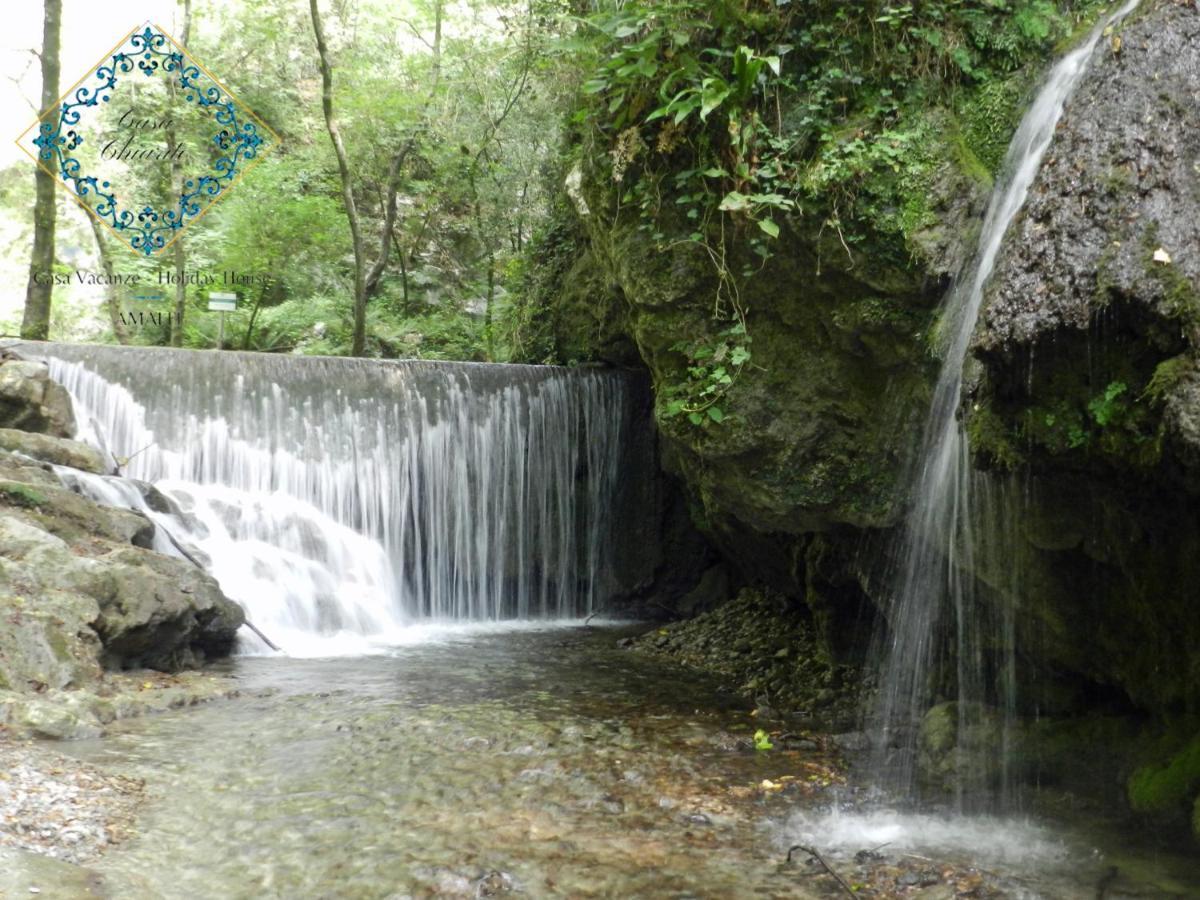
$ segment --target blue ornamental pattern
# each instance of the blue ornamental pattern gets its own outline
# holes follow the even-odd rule
[[[81,198],[95,198],[94,203],[83,202],[135,250],[149,256],[166,246],[187,223],[197,217],[233,183],[247,162],[265,151],[264,139],[255,123],[244,117],[235,102],[168,40],[164,34],[147,25],[142,32],[135,32],[109,62],[99,66],[86,84],[61,103],[56,122],[42,122],[34,142],[41,160],[54,166],[63,180]],[[113,185],[83,173],[81,162],[70,154],[85,141],[78,128],[84,111],[108,102],[119,78],[136,71],[148,78],[160,73],[174,79],[185,100],[211,113],[219,129],[211,139],[221,153],[208,174],[185,181],[176,206],[161,211],[148,205],[137,211],[121,208]]]

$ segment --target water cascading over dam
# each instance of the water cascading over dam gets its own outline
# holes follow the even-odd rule
[[[408,624],[428,620],[470,621],[581,616],[602,608],[612,592],[611,555],[614,508],[623,485],[645,473],[621,461],[627,433],[633,426],[634,380],[616,373],[529,366],[377,361],[245,353],[21,343],[21,354],[44,359],[75,400],[81,437],[109,452],[127,478],[74,476],[77,488],[99,500],[143,509],[161,526],[157,544],[169,552],[173,543],[204,564],[263,631],[286,647],[316,636],[387,642]],[[128,478],[155,484],[161,495],[140,491]]]

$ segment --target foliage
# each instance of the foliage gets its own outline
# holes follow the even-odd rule
[[[715,346],[706,341],[681,342],[671,347],[673,351],[683,353],[688,359],[687,380],[681,383],[667,386],[660,394],[666,403],[665,414],[668,418],[683,415],[694,425],[704,427],[724,421],[725,411],[720,404],[751,357],[748,334],[740,321],[720,332]]]
[[[766,751],[775,748],[768,733],[762,729],[757,729],[754,735],[754,746],[757,751]]]
[[[926,3],[862,2],[757,3],[740,0],[645,2],[608,3],[586,18],[584,33],[568,49],[591,52],[577,122],[584,144],[604,150],[590,161],[610,179],[616,216],[632,207],[647,238],[664,250],[682,242],[702,246],[718,278],[712,313],[719,322],[749,331],[738,287],[761,270],[786,230],[834,234],[854,264],[853,249],[870,235],[895,235],[899,258],[914,251],[911,236],[934,223],[928,189],[938,167],[937,148],[954,144],[955,162],[969,171],[995,172],[1013,126],[1018,103],[1012,73],[1041,58],[1098,4],[1091,1],[1058,5],[1045,0],[934,0]],[[687,413],[693,424],[710,424],[704,410],[727,411],[710,401],[724,377],[737,374],[713,363],[725,334],[719,328],[715,344],[681,343],[686,380],[668,388],[667,414]],[[965,127],[938,117],[937,109],[965,112]]]
[[[1125,408],[1123,397],[1129,388],[1123,381],[1113,381],[1105,389],[1103,393],[1093,398],[1088,404],[1088,410],[1095,423],[1103,428],[1111,423]]]
[[[398,176],[396,232],[385,268],[368,303],[368,353],[506,360],[515,351],[484,321],[506,303],[531,233],[545,220],[549,200],[541,168],[556,142],[563,98],[548,45],[561,31],[563,6],[556,0],[489,0],[465,5],[433,0],[331,4],[323,0],[325,26],[335,64],[335,100],[351,156],[355,196],[371,258],[379,251],[389,162],[407,149]],[[354,289],[351,251],[333,149],[323,135],[319,76],[309,16],[289,0],[200,6],[194,11],[189,49],[282,138],[278,147],[184,235],[188,273],[246,275],[239,312],[227,317],[226,346],[275,351],[346,353],[341,331],[352,309],[340,300]],[[54,337],[114,338],[96,318],[82,330],[80,320],[101,298],[100,293],[56,286]],[[166,313],[175,291],[157,280],[171,268],[171,255],[142,261],[114,246],[111,256],[117,275],[137,274],[164,295],[160,301],[137,301],[123,293],[122,309]],[[206,312],[207,293],[230,285],[187,285],[184,345],[213,347],[217,317]],[[60,222],[59,252],[81,269],[97,270],[95,241],[69,204],[66,224]],[[161,203],[170,187],[169,166],[141,166],[130,191]],[[5,190],[0,200],[15,219],[28,219],[28,198]],[[137,343],[166,342],[168,328],[148,325],[133,334]],[[437,8],[444,10],[440,52],[434,52]],[[203,139],[185,123],[180,137],[190,145]],[[325,325],[322,338],[311,331],[319,321]],[[27,169],[20,170],[23,195]]]

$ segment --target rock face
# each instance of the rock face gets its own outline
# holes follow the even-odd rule
[[[229,653],[244,618],[241,608],[224,597],[214,579],[189,562],[152,551],[154,526],[145,516],[127,510],[103,507],[65,487],[49,463],[83,472],[104,472],[101,453],[68,437],[73,427],[69,396],[46,377],[45,366],[9,359],[0,364],[0,410],[9,424],[47,429],[51,434],[0,428],[0,653],[0,724],[47,736],[72,737],[98,733],[100,724],[137,705],[100,699],[94,691],[107,682],[106,671],[145,667],[174,672]],[[177,701],[164,695],[156,699],[164,705]]]
[[[743,289],[754,372],[736,380],[723,404],[734,418],[722,427],[702,428],[664,413],[671,386],[687,378],[688,358],[679,348],[681,336],[712,340],[725,325],[712,320],[713,299],[720,285],[709,257],[693,244],[660,251],[633,222],[615,225],[604,214],[608,189],[591,173],[581,183],[592,212],[564,229],[559,242],[574,249],[573,262],[558,272],[566,280],[551,307],[559,351],[584,354],[588,350],[617,363],[645,365],[652,378],[660,437],[660,458],[666,471],[685,485],[691,519],[728,560],[736,583],[758,582],[854,621],[866,602],[862,589],[834,561],[842,554],[852,556],[863,531],[886,530],[896,523],[903,503],[907,454],[917,444],[935,368],[924,342],[942,285],[919,267],[882,262],[865,253],[849,258],[834,236],[784,234],[782,248]],[[694,562],[696,579],[712,562],[699,555]],[[808,564],[815,555],[824,560],[820,570]]]
[[[1079,706],[1150,712],[1160,721],[1179,723],[1200,708],[1200,618],[1196,614],[1194,587],[1200,577],[1200,365],[1200,16],[1200,9],[1193,4],[1149,0],[1101,47],[1067,108],[1027,204],[1001,252],[972,345],[978,368],[964,409],[977,461],[998,474],[1019,471],[1022,498],[1013,511],[1023,538],[1012,550],[1010,568],[1023,572],[1020,628],[1028,651],[1026,666],[1048,677],[1030,681],[1056,685],[1058,694],[1037,697],[1046,710]],[[1149,776],[1129,782],[1133,809],[1189,818],[1200,783],[1181,779],[1168,804],[1146,801]],[[1144,771],[1172,771],[1167,740],[1163,760],[1146,759]],[[999,573],[983,574],[999,587]]]
[[[1200,52],[1200,12],[1191,4],[1149,2],[1096,52],[1091,68],[1068,105],[1025,208],[1002,250],[972,346],[981,367],[967,412],[973,448],[983,466],[1019,470],[1034,477],[1023,512],[1027,542],[1020,549],[1033,586],[1025,617],[1045,662],[1142,709],[1163,713],[1200,708],[1200,619],[1196,618],[1190,587],[1200,575],[1200,525],[1193,508],[1200,486],[1200,378],[1195,364],[1200,347]],[[1089,639],[1078,636],[1085,621]]]

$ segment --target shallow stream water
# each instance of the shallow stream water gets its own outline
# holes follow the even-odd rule
[[[116,898],[360,898],[524,896],[533,897],[834,897],[845,892],[802,853],[783,862],[792,842],[815,846],[866,897],[876,876],[906,881],[899,896],[950,898],[975,884],[973,897],[1092,897],[1111,862],[1094,841],[1023,823],[963,823],[952,820],[827,811],[840,788],[828,742],[818,735],[755,752],[751,737],[760,724],[746,705],[703,679],[614,646],[622,632],[611,628],[465,629],[425,632],[425,642],[375,656],[334,659],[237,658],[227,665],[242,690],[236,699],[115,725],[106,738],[56,748],[115,772],[144,779],[148,799],[131,838],[90,865],[99,874],[100,894]],[[1166,875],[1179,862],[1142,857],[1139,864],[1164,878],[1127,879],[1106,897],[1188,896]],[[882,845],[883,861],[855,863],[853,854]],[[42,896],[73,897],[70,887],[42,883]]]

